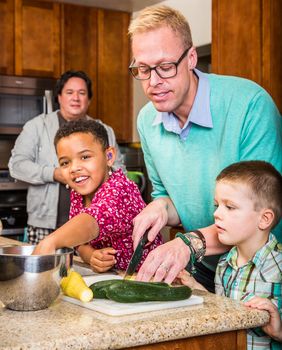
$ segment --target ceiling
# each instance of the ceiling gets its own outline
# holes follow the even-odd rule
[[[138,11],[144,8],[144,7],[153,5],[162,2],[162,0],[56,0],[59,2],[75,4],[95,7],[102,8],[110,9],[129,12],[133,12]]]

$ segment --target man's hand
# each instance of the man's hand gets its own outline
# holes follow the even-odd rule
[[[161,229],[167,224],[168,220],[168,198],[160,198],[150,203],[135,217],[133,221],[134,225],[132,236],[134,245],[134,249],[136,249],[137,245],[147,229],[150,229],[148,233],[148,239],[151,243],[155,238]]]
[[[164,280],[166,283],[170,283],[176,278],[180,271],[184,269],[188,263],[190,258],[190,249],[179,237],[156,248],[149,253],[145,261],[141,267],[137,275],[136,280],[141,281],[150,281],[152,277],[155,282]]]
[[[98,249],[94,249],[94,250],[90,258],[90,259],[89,263],[94,272],[99,272],[97,273],[105,272],[112,268],[115,265],[116,261],[115,257],[116,251],[116,250],[110,247],[106,248]]]

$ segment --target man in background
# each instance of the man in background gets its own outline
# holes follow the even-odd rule
[[[68,219],[70,204],[70,195],[59,167],[55,149],[53,142],[55,134],[61,125],[69,121],[81,119],[89,119],[87,112],[92,96],[92,83],[88,76],[83,71],[66,71],[56,83],[55,92],[55,97],[61,108],[49,114],[42,114],[32,119],[25,124],[23,130],[16,140],[9,163],[9,168],[11,176],[29,184],[27,198],[27,205],[28,221],[27,234],[29,243],[36,244],[50,233],[64,224]],[[125,167],[118,147],[113,129],[107,125],[98,120],[107,130],[110,145],[116,147],[117,151],[117,157],[114,165],[114,169],[121,168],[125,172]]]

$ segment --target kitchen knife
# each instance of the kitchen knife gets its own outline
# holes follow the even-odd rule
[[[141,259],[143,254],[143,250],[145,245],[148,241],[148,234],[149,230],[146,230],[143,236],[140,240],[135,250],[129,263],[126,271],[124,277],[124,279],[128,279],[128,277],[132,276],[136,269]]]

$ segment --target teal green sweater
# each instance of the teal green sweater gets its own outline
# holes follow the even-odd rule
[[[163,124],[152,125],[157,112],[152,103],[148,103],[140,112],[138,118],[138,129],[147,168],[153,187],[153,198],[168,196],[172,199],[182,223],[186,231],[208,226],[213,223],[215,178],[223,168],[232,163],[242,160],[260,159],[271,163],[282,173],[282,119],[270,96],[259,86],[251,81],[239,78],[208,74],[210,86],[210,106],[213,124],[213,128],[208,128],[193,124],[186,140],[181,140],[178,135],[164,129]],[[274,231],[279,241],[282,242],[282,222]]]

